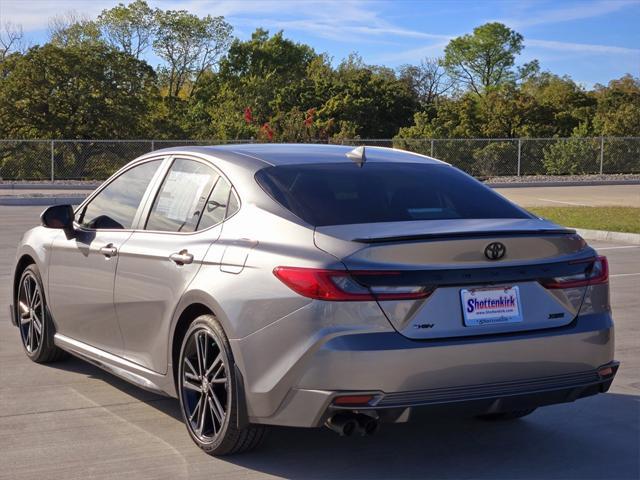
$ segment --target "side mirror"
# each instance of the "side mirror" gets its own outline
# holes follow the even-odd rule
[[[73,233],[74,211],[72,205],[57,205],[47,208],[41,215],[41,221],[43,226],[47,228],[62,229],[68,235]]]

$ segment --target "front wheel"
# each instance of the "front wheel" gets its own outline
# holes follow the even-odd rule
[[[255,448],[263,439],[266,427],[253,425],[238,429],[236,420],[239,404],[234,361],[228,340],[219,322],[211,315],[202,315],[193,322],[185,334],[179,358],[178,389],[183,417],[189,433],[194,442],[208,454],[218,456],[244,452]]]
[[[43,288],[38,268],[33,264],[25,268],[20,278],[15,299],[15,312],[24,351],[31,360],[38,363],[47,363],[57,361],[65,357],[66,353],[55,345],[53,339],[55,333],[53,323],[49,316]]]

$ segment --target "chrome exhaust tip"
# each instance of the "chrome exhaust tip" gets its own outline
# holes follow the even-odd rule
[[[326,421],[325,426],[342,436],[350,437],[355,431],[359,429],[359,424],[354,414],[348,413],[340,413],[331,417]]]

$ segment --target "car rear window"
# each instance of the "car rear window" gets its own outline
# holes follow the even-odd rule
[[[532,218],[528,214],[471,177],[450,166],[414,163],[375,163],[371,162],[359,167],[355,164],[343,163],[309,164],[275,166],[264,168],[256,173],[256,180],[267,193],[286,208],[310,224],[317,226],[443,219],[520,218]]]

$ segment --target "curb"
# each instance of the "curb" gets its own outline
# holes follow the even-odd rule
[[[609,241],[621,242],[633,245],[640,245],[640,234],[623,232],[617,232],[597,230],[574,228],[579,235],[586,240]]]
[[[0,206],[49,206],[63,204],[79,205],[87,196],[77,195],[75,196],[48,196],[30,197],[10,196],[0,197]]]
[[[541,187],[557,187],[594,186],[626,185],[640,185],[640,180],[620,180],[616,181],[568,181],[564,182],[560,181],[552,182],[543,182],[501,183],[484,183],[489,187],[498,189],[501,188],[518,188]]]
[[[46,190],[94,190],[102,183],[81,184],[70,184],[38,183],[22,183],[18,184],[14,183],[5,183],[7,184],[0,183],[0,190],[39,190],[37,189]]]

